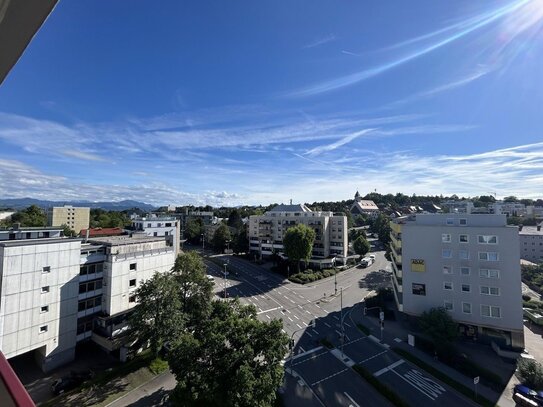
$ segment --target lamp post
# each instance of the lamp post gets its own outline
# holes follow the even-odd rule
[[[205,253],[205,234],[203,233],[201,234],[202,238],[202,251],[204,255]]]
[[[227,273],[227,263],[224,263],[224,296],[225,300],[227,297],[227,285],[226,281]]]

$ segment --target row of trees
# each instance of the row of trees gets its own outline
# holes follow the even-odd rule
[[[24,227],[45,227],[47,224],[47,217],[45,211],[36,205],[32,205],[28,207],[13,214],[9,219],[5,219],[0,222],[0,226],[5,227],[10,227],[17,223]]]
[[[133,338],[148,343],[156,356],[164,344],[168,343],[167,361],[178,382],[170,398],[176,405],[189,406],[269,406],[273,404],[276,389],[282,384],[283,369],[280,363],[287,349],[288,338],[282,331],[282,323],[278,319],[267,323],[258,320],[255,307],[242,305],[238,300],[222,301],[212,301],[212,284],[207,280],[203,261],[196,252],[188,252],[178,257],[171,273],[158,274],[140,286],[136,292],[139,301],[130,320]]]

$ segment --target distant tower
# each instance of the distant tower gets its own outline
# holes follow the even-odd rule
[[[354,196],[356,202],[360,201],[361,199],[361,197],[358,191],[356,191],[355,196],[355,198]]]

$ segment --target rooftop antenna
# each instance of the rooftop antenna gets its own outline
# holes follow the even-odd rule
[[[292,199],[290,199],[290,205],[292,205]]]

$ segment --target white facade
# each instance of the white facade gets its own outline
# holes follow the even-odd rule
[[[348,252],[347,219],[345,215],[335,215],[331,212],[313,212],[304,205],[280,205],[262,215],[254,215],[249,218],[249,229],[250,251],[261,256],[269,256],[274,252],[281,253],[283,249],[282,241],[284,232],[290,227],[300,223],[304,224],[315,230],[316,237],[313,247],[312,258],[321,259],[336,256],[346,257]]]
[[[543,262],[543,231],[541,225],[539,226],[523,226],[519,231],[520,255],[521,258],[538,264]]]
[[[459,324],[466,335],[496,342],[500,345],[520,348],[524,346],[518,230],[516,226],[507,226],[505,215],[433,214],[425,214],[396,219],[391,224],[394,292],[401,311],[416,316],[433,307],[445,307]]]
[[[140,231],[144,233],[148,236],[157,237],[165,237],[170,240],[172,245],[175,249],[175,254],[179,254],[180,235],[179,220],[173,217],[165,217],[149,216],[151,217],[136,218],[132,220],[132,226],[135,231]]]
[[[6,241],[0,243],[0,271],[1,281],[0,304],[0,346],[7,359],[34,350],[39,350],[37,359],[43,370],[48,370],[73,359],[75,349],[78,290],[78,282],[81,244],[79,240],[67,239],[36,239],[36,240]]]
[[[503,214],[507,216],[523,216],[527,215],[526,207],[524,204],[512,202],[496,202],[488,206],[493,214]]]

